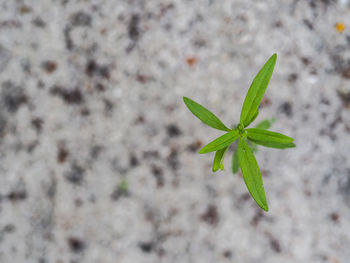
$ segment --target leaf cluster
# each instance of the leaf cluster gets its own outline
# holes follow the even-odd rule
[[[215,152],[212,171],[224,170],[223,161],[226,153],[230,145],[238,139],[238,144],[232,158],[232,172],[237,173],[240,167],[246,185],[250,194],[256,202],[263,210],[268,211],[268,207],[265,194],[261,173],[254,154],[257,150],[257,145],[273,148],[282,149],[291,148],[295,147],[294,139],[280,133],[268,131],[274,120],[266,120],[261,122],[254,128],[247,128],[257,117],[259,113],[259,106],[264,95],[272,75],[276,61],[277,55],[273,54],[260,70],[254,79],[249,89],[244,101],[241,112],[239,124],[230,130],[221,120],[210,111],[201,105],[187,97],[183,97],[184,102],[190,111],[204,123],[213,128],[227,132],[204,146],[199,152],[201,154]]]

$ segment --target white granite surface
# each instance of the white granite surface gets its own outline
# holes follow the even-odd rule
[[[66,0],[0,0],[0,262],[72,263],[85,262],[117,263],[178,262],[184,263],[229,262],[262,263],[315,262],[350,263],[350,5],[347,0],[272,1],[235,0],[205,1],[168,0],[131,0],[127,1],[99,0],[70,1]],[[267,214],[260,210],[248,194],[241,175],[231,175],[229,157],[225,161],[226,171],[214,174],[210,171],[213,154],[197,155],[198,148],[221,133],[203,125],[184,106],[182,96],[188,96],[208,107],[229,125],[237,123],[245,94],[258,69],[274,51],[278,54],[278,61],[257,121],[271,116],[277,119],[272,129],[295,137],[297,148],[283,151],[261,148],[257,155],[262,172],[270,210]],[[344,23],[345,29],[342,33],[335,28],[336,23]]]

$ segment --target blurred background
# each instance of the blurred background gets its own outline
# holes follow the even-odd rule
[[[49,1],[0,0],[0,262],[74,263],[83,262],[120,263],[167,262],[325,262],[336,263],[350,262],[350,3],[346,0],[263,1],[243,0],[228,1],[142,0],[116,1],[111,0]],[[295,149],[277,150],[260,147],[256,157],[261,169],[270,211],[264,213],[249,195],[240,173],[233,175],[231,171],[232,148],[224,159],[225,170],[214,174],[210,171],[214,154],[198,155],[198,149],[223,133],[204,125],[189,112],[182,100],[182,96],[188,96],[214,112],[227,125],[238,124],[242,104],[253,77],[275,51],[278,57],[274,73],[260,108],[260,114],[255,123],[273,116],[276,120],[271,129],[293,137],[297,145]]]

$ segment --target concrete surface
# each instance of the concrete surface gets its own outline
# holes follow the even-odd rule
[[[350,262],[350,6],[348,1],[315,0],[305,1],[264,1],[242,0],[201,1],[167,0],[130,1],[96,0],[76,1],[56,0],[10,1],[0,0],[0,262],[76,263],[81,262],[124,263],[169,262],[260,262]],[[197,155],[198,148],[222,133],[202,124],[184,106],[182,96],[189,96],[212,110],[228,125],[237,124],[242,103],[252,79],[263,64],[275,51],[278,55],[278,61],[256,122],[271,117],[278,119],[272,129],[296,138],[297,148],[283,151],[261,147],[256,157],[261,168],[270,210],[267,214],[260,210],[248,194],[241,175],[232,175],[230,165],[231,151],[225,161],[225,171],[214,174],[210,171],[213,154]]]

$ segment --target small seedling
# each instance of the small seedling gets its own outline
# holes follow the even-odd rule
[[[186,97],[183,97],[185,103],[189,110],[204,123],[213,128],[225,131],[226,133],[203,147],[198,153],[202,154],[216,151],[213,164],[213,171],[224,170],[223,162],[226,151],[233,142],[238,138],[238,145],[232,159],[232,172],[236,173],[240,166],[244,180],[249,192],[258,205],[264,210],[268,212],[268,208],[262,178],[259,167],[253,153],[256,152],[256,146],[261,145],[267,147],[282,149],[295,147],[294,139],[285,135],[267,130],[271,125],[274,120],[266,120],[260,123],[254,128],[247,128],[257,117],[259,113],[258,108],[263,97],[271,77],[278,56],[274,54],[269,59],[255,77],[248,91],[242,107],[239,124],[230,129],[217,117],[213,113],[194,101]]]
[[[124,179],[123,179],[120,184],[119,187],[120,191],[126,194],[128,193],[128,184],[126,180]]]
[[[238,153],[237,144],[233,155],[232,156],[232,170],[233,174],[235,174],[237,173],[239,169]],[[270,128],[275,121],[275,119],[273,118],[271,119],[267,119],[262,121],[255,126],[255,128],[267,130]],[[253,153],[257,153],[258,151],[258,145],[255,143],[249,140],[248,139],[248,144],[252,150]],[[219,169],[213,169],[213,172],[215,172]]]

